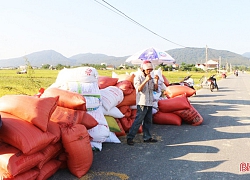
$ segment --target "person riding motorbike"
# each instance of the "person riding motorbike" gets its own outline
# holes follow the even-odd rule
[[[218,91],[218,85],[215,77],[215,73],[214,75],[211,75],[208,79],[208,81],[213,82],[214,86],[214,89],[215,87]]]
[[[238,76],[238,70],[235,70],[234,74],[236,75],[234,76]]]
[[[227,77],[226,72],[223,72],[222,74],[222,78],[226,78]]]

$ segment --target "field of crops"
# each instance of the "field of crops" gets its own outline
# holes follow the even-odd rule
[[[41,87],[46,89],[48,87],[55,82],[56,79],[59,71],[57,70],[28,70],[28,74],[17,74],[17,70],[0,70],[0,97],[4,95],[11,94],[21,94],[32,95],[37,94],[39,90]],[[194,80],[195,84],[195,88],[198,89],[199,87],[199,81],[200,79],[203,75],[208,76],[212,73],[183,72],[174,71],[168,72],[169,71],[164,71],[163,73],[169,81],[171,83],[175,82],[179,82],[181,80],[186,76],[191,75]],[[123,74],[131,72],[135,70],[98,70],[98,71],[99,76],[108,76],[112,77],[112,72],[113,72],[117,74]],[[220,78],[219,75],[218,78]]]

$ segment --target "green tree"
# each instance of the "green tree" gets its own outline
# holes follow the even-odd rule
[[[44,66],[43,64],[41,68],[44,69],[49,69],[50,65],[48,64],[44,64]]]
[[[195,68],[195,64],[187,64],[183,62],[180,66],[179,70],[184,71],[192,71],[193,68]]]
[[[160,66],[162,70],[165,71],[172,71],[173,70],[173,66],[171,65],[167,65],[161,64],[156,67],[157,70]]]
[[[63,64],[58,64],[56,67],[57,70],[60,70],[64,68],[70,68],[70,66],[62,65]]]

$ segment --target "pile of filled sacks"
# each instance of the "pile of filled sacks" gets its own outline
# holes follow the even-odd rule
[[[68,69],[66,68],[60,71],[55,82],[47,89],[56,88],[63,90],[77,93],[86,99],[86,113],[92,116],[99,123],[94,127],[88,130],[89,135],[91,138],[90,144],[91,142],[92,149],[98,150],[102,150],[102,142],[111,142],[120,143],[120,141],[115,134],[114,129],[118,128],[113,127],[116,123],[115,119],[110,116],[106,116],[103,112],[105,108],[107,112],[108,111],[113,112],[113,116],[114,115],[121,117],[122,115],[119,111],[119,115],[112,107],[115,106],[123,101],[123,93],[121,89],[115,86],[108,86],[104,89],[99,89],[99,77],[98,73],[96,69],[92,67],[80,67],[76,68]]]
[[[3,124],[0,131],[0,179],[38,179],[47,179],[55,173],[60,168],[68,168],[73,175],[80,177],[86,174],[92,165],[93,159],[93,154],[88,129],[95,127],[98,123],[92,116],[86,113],[86,102],[85,98],[77,93],[67,91],[54,88],[50,88],[42,93],[41,97],[24,95],[5,95],[0,98],[0,112]]]
[[[184,123],[190,124],[195,126],[199,125],[203,122],[203,118],[195,108],[189,103],[188,97],[190,97],[196,93],[196,91],[190,87],[179,85],[173,85],[169,86],[169,82],[162,72],[160,68],[158,70],[154,70],[153,77],[156,73],[159,77],[158,86],[158,91],[155,91],[153,95],[154,96],[153,115],[153,123],[157,124],[174,125],[180,125]],[[123,133],[115,133],[118,135],[126,135],[126,132],[128,132],[134,120],[136,113],[136,108],[135,104],[136,92],[133,86],[133,79],[136,74],[136,72],[129,74],[123,74],[119,75],[115,73],[112,74],[112,78],[106,77],[106,81],[104,82],[100,82],[103,84],[107,84],[105,82],[110,82],[114,83],[109,85],[117,86],[123,89],[124,95],[124,100],[119,104],[117,106],[125,116],[117,119],[118,123],[121,123]],[[101,78],[104,81],[104,77]],[[115,81],[117,78],[117,82]],[[140,71],[140,69],[137,70]]]
[[[68,168],[73,175],[80,177],[86,174],[92,165],[93,157],[93,150],[102,150],[102,144],[106,142],[117,143],[121,143],[118,137],[126,135],[135,120],[136,112],[136,91],[133,84],[134,78],[137,72],[119,75],[114,73],[110,76],[99,76],[97,70],[92,67],[77,67],[79,68],[65,69],[60,71],[55,82],[49,87],[35,96],[21,95],[7,95],[0,98],[0,113],[3,124],[0,131],[0,174],[1,179],[46,179],[51,176],[60,168]],[[202,123],[203,119],[201,116],[189,102],[188,97],[193,95],[196,91],[188,87],[180,86],[169,86],[168,80],[162,74],[160,69],[154,71],[159,77],[159,90],[152,95],[154,95],[153,122],[157,124],[163,124],[180,125],[184,122],[194,125],[198,125]],[[143,131],[141,126],[138,133]]]

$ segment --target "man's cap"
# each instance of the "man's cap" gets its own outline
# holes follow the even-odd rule
[[[144,62],[143,60],[142,66],[141,66],[143,70],[152,69],[153,69],[153,65],[151,61],[145,60]]]

